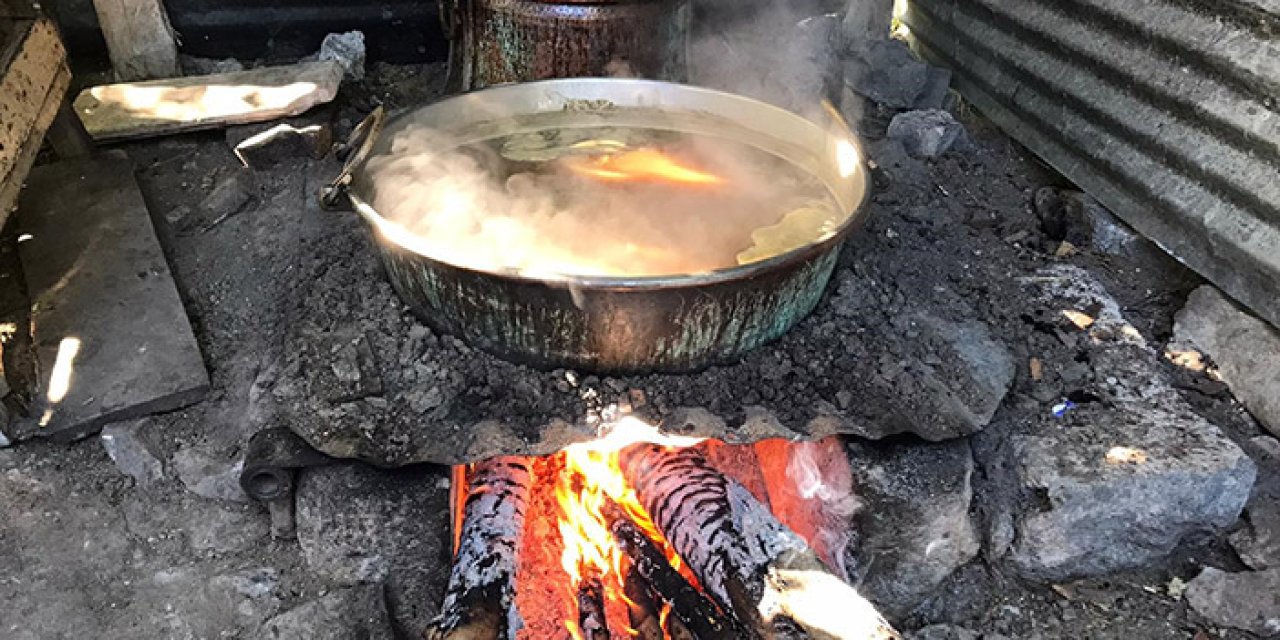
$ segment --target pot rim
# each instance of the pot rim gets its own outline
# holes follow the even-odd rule
[[[565,90],[592,85],[619,89],[645,87],[655,90],[675,90],[685,94],[747,104],[774,117],[791,120],[791,125],[810,128],[815,132],[847,141],[857,152],[856,168],[850,175],[860,177],[861,193],[848,214],[832,232],[807,244],[764,260],[693,274],[668,274],[652,276],[587,276],[571,274],[535,275],[481,269],[440,259],[413,249],[395,240],[393,235],[382,231],[383,226],[397,224],[380,215],[367,200],[349,189],[347,195],[354,208],[378,236],[380,245],[388,245],[430,262],[482,276],[502,278],[514,282],[566,288],[641,290],[700,287],[705,285],[751,279],[760,274],[788,264],[804,261],[816,254],[825,253],[844,241],[864,220],[871,189],[867,160],[859,140],[843,121],[829,114],[834,132],[825,133],[819,125],[795,113],[749,97],[698,86],[654,80],[621,78],[568,78],[499,85],[468,93],[454,95],[394,116],[388,126],[413,114],[454,102],[473,100],[480,94],[497,95],[504,92],[545,90],[550,94],[563,95]],[[355,171],[364,171],[362,161]],[[829,190],[833,187],[823,180]],[[732,118],[732,114],[718,114]]]

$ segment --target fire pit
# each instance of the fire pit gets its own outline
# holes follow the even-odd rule
[[[856,505],[849,479],[852,475],[839,438],[817,443],[763,442],[735,447],[711,440],[666,435],[629,415],[612,423],[599,440],[575,445],[555,455],[538,458],[500,457],[455,468],[453,485],[455,562],[442,611],[426,637],[432,640],[461,638],[694,639],[803,638],[888,639],[898,636],[867,601],[848,585],[844,555],[850,540],[848,522]]]
[[[547,367],[566,366],[596,371],[690,370],[735,357],[785,332],[815,307],[834,266],[842,240],[856,226],[868,185],[857,142],[836,115],[825,128],[773,106],[730,94],[663,82],[615,79],[571,79],[503,86],[454,97],[403,115],[382,127],[376,116],[365,127],[367,142],[336,186],[347,191],[356,209],[377,233],[386,268],[398,293],[428,324],[505,358]]]

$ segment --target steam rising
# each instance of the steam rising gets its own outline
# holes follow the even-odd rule
[[[547,150],[510,135],[464,146],[441,131],[412,126],[395,134],[388,152],[368,162],[373,208],[391,224],[382,226],[383,233],[410,249],[449,263],[485,270],[543,277],[566,275],[648,276],[699,273],[737,265],[739,255],[754,245],[753,232],[777,223],[787,212],[829,201],[828,193],[810,175],[756,148],[721,139],[655,130],[610,128],[549,130],[533,140],[554,140],[562,146]],[[512,159],[511,149],[525,154]]]
[[[824,97],[833,97],[830,85],[838,79],[838,12],[844,9],[842,1],[810,0],[697,0],[697,25],[690,47],[690,78],[693,83],[767,101],[821,123],[819,104]]]

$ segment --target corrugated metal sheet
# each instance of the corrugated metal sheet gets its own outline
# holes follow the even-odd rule
[[[905,18],[914,46],[923,57],[954,70],[956,86],[967,99],[1014,136],[1144,234],[1275,325],[1280,326],[1280,92],[1280,0],[910,0]]]

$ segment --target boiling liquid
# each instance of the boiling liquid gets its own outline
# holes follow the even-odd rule
[[[550,278],[558,276],[662,276],[703,273],[766,259],[831,235],[845,217],[823,185],[804,170],[756,147],[715,136],[616,126],[557,128],[487,138],[461,146],[450,146],[430,129],[406,129],[396,133],[386,154],[373,158],[367,166],[374,210],[398,227],[390,232],[400,244],[436,259],[481,270]]]

